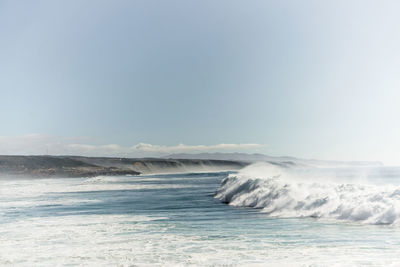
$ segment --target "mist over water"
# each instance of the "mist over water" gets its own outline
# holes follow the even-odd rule
[[[395,266],[400,260],[400,229],[396,225],[398,215],[383,217],[397,202],[394,192],[397,169],[319,170],[282,168],[277,166],[256,164],[237,173],[229,172],[195,173],[137,176],[20,180],[0,180],[0,266],[72,266],[76,265],[107,266],[242,266],[314,266]],[[374,205],[366,217],[356,217],[355,211],[342,218],[336,214],[330,214],[332,207],[355,208],[354,201],[369,201]],[[363,180],[380,180],[376,188],[369,182],[343,183],[342,179],[356,180],[357,173],[365,172]],[[329,174],[330,182],[324,182],[320,173]],[[386,184],[379,178],[382,172],[386,174]],[[385,222],[392,225],[373,225]],[[341,182],[334,183],[334,178]],[[227,205],[222,200],[233,205]],[[246,206],[262,208],[255,209]]]

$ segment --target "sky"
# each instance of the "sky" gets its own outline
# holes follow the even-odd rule
[[[0,0],[0,154],[64,154],[144,156],[184,152],[255,152],[278,156],[287,155],[308,158],[346,160],[379,160],[389,164],[400,164],[400,26],[400,1],[341,0],[331,1],[205,0],[201,1],[181,0],[156,1],[152,0],[20,1]]]

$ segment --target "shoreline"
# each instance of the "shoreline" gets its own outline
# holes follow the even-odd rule
[[[22,156],[14,155],[10,156],[2,155],[0,158],[0,178],[69,178],[84,177],[107,176],[135,175],[158,174],[163,173],[186,172],[219,171],[234,170],[238,170],[248,165],[250,163],[241,161],[219,160],[178,159],[150,158],[127,158],[105,157],[60,156]]]

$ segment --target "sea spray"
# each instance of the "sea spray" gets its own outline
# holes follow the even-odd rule
[[[365,180],[365,175],[361,177],[351,176],[335,176],[333,171],[326,172],[316,169],[304,169],[274,165],[266,163],[258,163],[245,168],[237,174],[232,174],[225,178],[215,196],[222,201],[233,206],[241,206],[258,208],[274,217],[310,217],[354,221],[369,224],[400,224],[400,186],[390,185],[375,185]]]

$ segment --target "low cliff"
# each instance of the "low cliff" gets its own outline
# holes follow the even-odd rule
[[[247,163],[238,161],[218,160],[172,159],[146,158],[133,159],[129,158],[84,157],[76,156],[0,156],[0,177],[18,176],[19,177],[86,177],[102,175],[131,175],[160,173],[189,172],[221,171],[226,170],[237,170],[247,165]]]
[[[88,164],[92,164],[97,166],[112,167],[120,169],[137,171],[143,174],[179,172],[198,172],[232,170],[237,170],[242,168],[248,164],[246,163],[238,161],[220,160],[208,160],[186,159],[173,159],[151,158],[118,158],[96,157],[72,157],[75,159]]]

